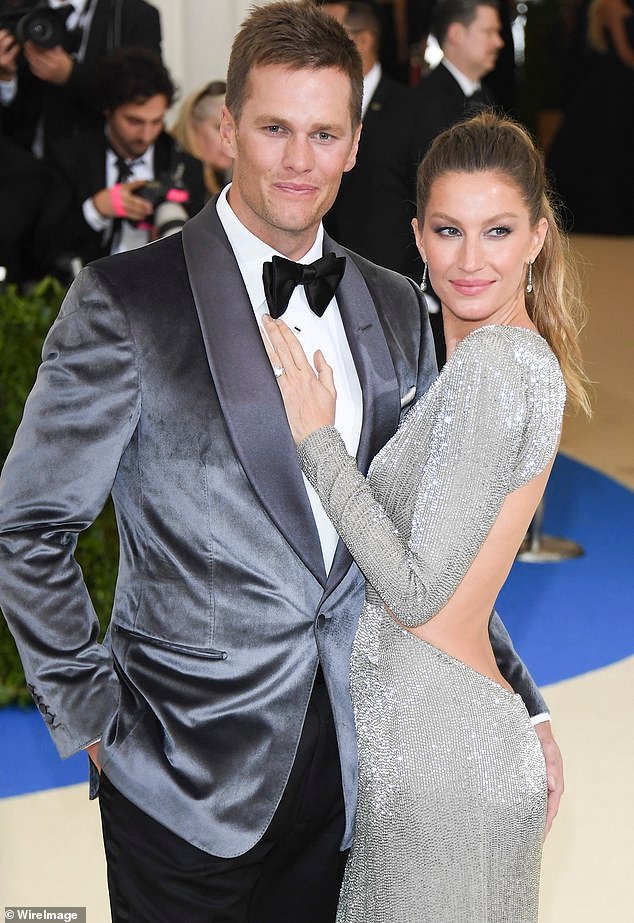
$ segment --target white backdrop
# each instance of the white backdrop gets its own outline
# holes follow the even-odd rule
[[[252,6],[262,5],[265,0],[149,0],[160,10],[163,36],[163,56],[174,81],[180,87],[180,100],[191,90],[215,79],[224,79],[232,41],[241,23]]]

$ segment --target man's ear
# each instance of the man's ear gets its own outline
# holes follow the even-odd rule
[[[223,149],[234,160],[237,155],[237,127],[234,117],[224,104],[221,111],[220,125],[219,130]]]
[[[465,27],[461,22],[453,22],[447,27],[444,43],[454,46],[460,46],[464,37]]]
[[[360,123],[354,133],[351,150],[343,170],[344,173],[350,171],[355,165],[362,128],[362,123]]]

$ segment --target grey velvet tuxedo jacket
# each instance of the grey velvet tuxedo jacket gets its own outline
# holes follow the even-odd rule
[[[328,578],[282,402],[236,262],[212,202],[177,235],[135,251],[102,260],[85,269],[72,287],[44,345],[42,365],[0,482],[0,600],[21,654],[30,688],[62,756],[67,756],[101,735],[103,768],[116,787],[150,815],[202,850],[223,857],[239,855],[256,843],[271,821],[292,765],[319,659],[327,682],[337,730],[347,813],[346,846],[350,842],[356,795],[356,741],[348,687],[349,655],[363,596],[363,580],[341,542]],[[363,470],[396,428],[403,404],[425,390],[435,375],[434,353],[422,296],[412,282],[350,254],[337,299],[363,391],[364,415],[358,457]],[[77,535],[95,519],[111,491],[121,532],[119,577],[110,628],[104,645],[97,642],[98,625],[73,552]],[[497,658],[533,713],[545,707],[496,617],[492,629]],[[327,237],[324,249],[346,253]]]

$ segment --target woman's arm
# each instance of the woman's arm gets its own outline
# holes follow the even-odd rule
[[[279,324],[266,327],[274,346],[273,362],[286,370],[278,379],[303,471],[316,490],[327,513],[364,575],[399,621],[409,626],[421,625],[439,611],[455,591],[493,525],[506,495],[516,486],[515,471],[520,458],[528,405],[523,373],[499,328],[490,328],[460,345],[452,358],[451,367],[441,380],[443,408],[433,423],[427,447],[414,444],[406,448],[413,464],[422,465],[410,537],[401,536],[349,455],[334,425],[334,387],[323,357],[316,356],[317,377],[312,372],[295,337]],[[557,435],[540,447],[542,469],[553,456]]]

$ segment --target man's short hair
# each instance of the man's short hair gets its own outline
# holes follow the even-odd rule
[[[354,128],[360,123],[363,82],[361,60],[354,44],[340,23],[326,14],[311,0],[296,3],[289,0],[282,0],[253,9],[234,40],[227,72],[226,104],[234,119],[238,122],[247,97],[249,72],[257,66],[280,65],[293,70],[331,68],[340,69],[351,81],[351,119]]]
[[[457,22],[467,27],[471,25],[477,14],[477,8],[482,6],[494,8],[499,13],[499,3],[495,0],[437,0],[432,10],[430,28],[431,33],[441,47],[445,41],[448,29],[453,23]]]
[[[101,111],[113,111],[123,105],[131,103],[142,104],[156,95],[166,96],[168,108],[172,103],[175,95],[175,87],[168,71],[157,54],[143,48],[126,47],[118,49],[100,62],[97,69],[95,94],[99,102]]]

